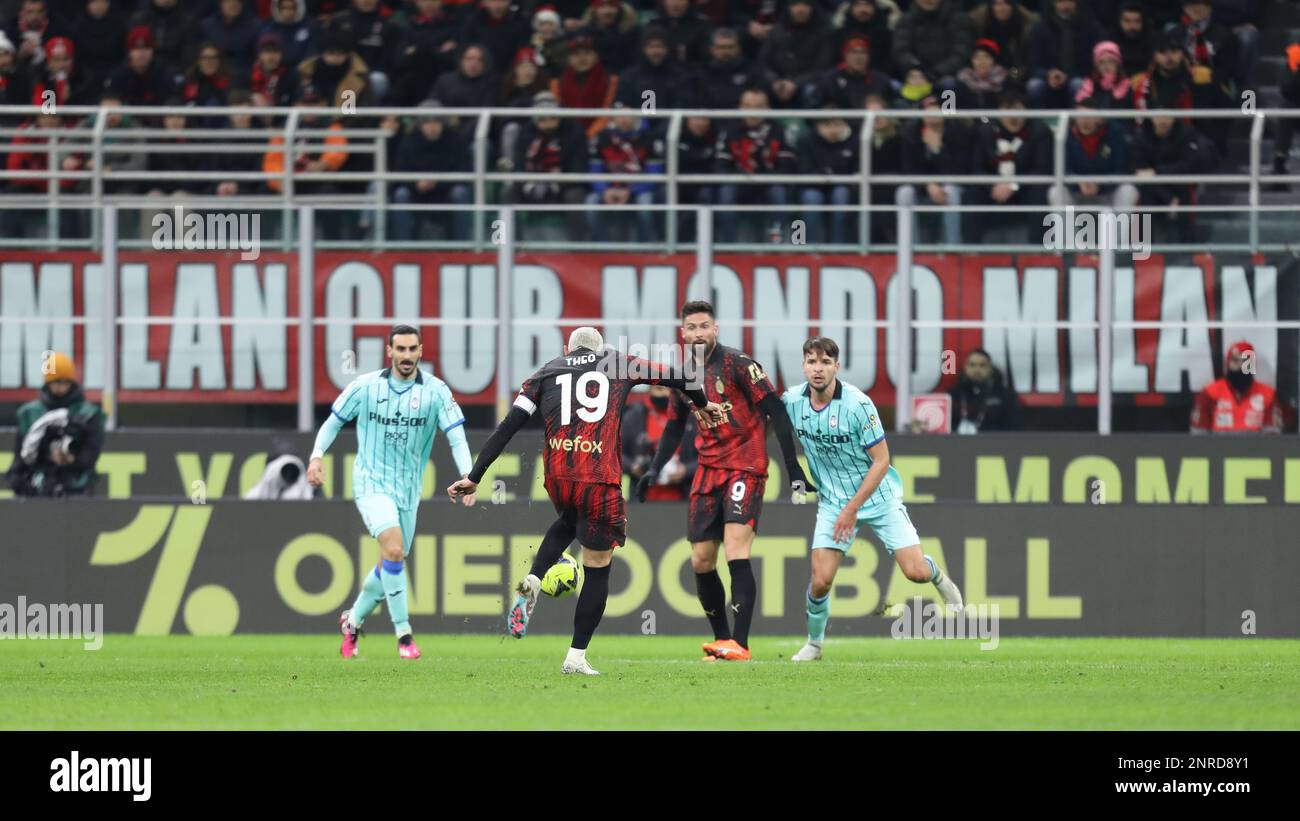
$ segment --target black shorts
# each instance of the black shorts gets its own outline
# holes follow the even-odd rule
[[[575,529],[578,542],[583,547],[598,551],[612,550],[624,544],[626,533],[626,511],[621,486],[617,484],[580,482],[571,480],[547,478],[544,484],[558,514]]]
[[[757,532],[767,477],[740,470],[733,470],[701,466],[696,471],[689,499],[687,537],[690,542],[722,541],[726,523],[735,523],[747,525]]]

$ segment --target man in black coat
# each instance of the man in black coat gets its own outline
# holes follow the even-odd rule
[[[988,431],[1018,430],[1022,427],[1018,397],[1013,387],[1005,382],[1001,371],[993,365],[990,355],[984,349],[976,348],[969,353],[959,383],[949,391],[952,402],[951,432],[959,434],[971,434]]]
[[[974,174],[1013,176],[1051,174],[1053,165],[1053,139],[1051,133],[1042,122],[1019,116],[1025,108],[1024,99],[1017,90],[1007,90],[999,99],[999,109],[1006,113],[980,130],[975,151]],[[990,185],[974,186],[975,194],[971,201],[982,204],[1033,205],[1046,203],[1046,186],[1039,184],[1024,184],[1010,180]],[[1034,212],[983,212],[978,215],[982,233],[1003,225],[1025,225],[1027,242],[1034,243],[1041,242],[1042,228],[1042,214]]]

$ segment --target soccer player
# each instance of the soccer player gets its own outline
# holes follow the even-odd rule
[[[526,379],[510,412],[489,439],[467,476],[446,489],[453,499],[474,493],[484,474],[512,438],[540,407],[545,427],[543,444],[545,487],[560,517],[546,536],[529,573],[521,583],[507,621],[511,634],[522,639],[540,591],[540,578],[576,536],[581,546],[584,578],[575,610],[572,644],[561,667],[563,673],[598,675],[586,658],[586,650],[604,612],[608,594],[612,551],[625,542],[626,520],[622,487],[621,423],[623,407],[632,388],[639,384],[661,384],[685,390],[695,406],[710,418],[719,418],[723,409],[709,404],[702,389],[690,388],[685,378],[665,378],[657,365],[605,349],[603,337],[595,328],[585,327],[573,331],[563,354]]]
[[[748,639],[758,588],[749,558],[760,515],[768,468],[766,417],[772,420],[794,490],[814,492],[797,460],[792,427],[778,396],[762,367],[741,351],[717,344],[719,329],[712,304],[703,301],[684,304],[681,314],[683,343],[703,361],[703,385],[711,401],[721,404],[725,416],[719,421],[699,419],[696,440],[699,462],[690,493],[687,529],[699,600],[714,632],[714,641],[703,643],[704,660],[749,661]],[[649,471],[639,479],[635,491],[641,501],[680,444],[688,411],[678,396]],[[735,616],[733,629],[728,620],[724,588],[716,569],[719,544],[723,543],[731,579],[731,608]]]
[[[795,661],[820,660],[829,612],[829,592],[843,557],[852,546],[861,523],[868,523],[910,581],[934,583],[947,606],[959,610],[964,602],[957,587],[921,549],[919,536],[905,508],[900,477],[890,462],[889,448],[874,403],[864,392],[838,379],[839,347],[832,339],[816,336],[805,342],[803,368],[807,382],[787,389],[782,398],[820,491],[811,553],[811,579],[807,594],[808,642],[791,659]]]
[[[339,622],[343,637],[340,652],[344,658],[356,657],[363,620],[386,600],[398,640],[398,656],[403,659],[418,659],[421,653],[414,642],[408,616],[406,558],[411,549],[423,474],[438,429],[445,433],[459,472],[467,474],[472,464],[463,426],[465,418],[445,382],[418,368],[423,346],[418,329],[400,324],[391,330],[386,352],[392,367],[358,376],[331,405],[331,414],[320,427],[307,469],[308,483],[318,487],[323,483],[322,457],[346,422],[357,419],[358,444],[353,470],[354,501],[370,534],[380,543],[381,561],[367,577],[352,607],[341,614]],[[467,507],[474,502],[473,495],[461,499]]]

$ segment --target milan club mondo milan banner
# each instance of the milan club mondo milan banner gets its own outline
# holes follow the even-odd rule
[[[511,387],[557,353],[571,328],[593,320],[611,343],[664,344],[677,341],[677,313],[684,300],[706,296],[692,255],[538,253],[517,255],[511,296],[513,341],[508,375],[498,371],[496,254],[320,252],[315,261],[315,400],[329,403],[355,374],[383,367],[385,333],[393,322],[423,320],[426,364],[467,404],[491,402],[499,378]],[[297,383],[297,254],[267,253],[247,262],[236,252],[121,253],[116,285],[120,316],[118,377],[121,401],[234,402],[293,402]],[[1097,385],[1097,332],[1084,324],[1097,320],[1097,259],[1086,255],[919,255],[912,277],[916,320],[912,388],[916,394],[948,389],[956,377],[953,360],[976,346],[987,348],[1029,405],[1093,404]],[[1113,390],[1144,404],[1160,404],[1167,395],[1195,390],[1212,380],[1226,344],[1248,338],[1258,350],[1260,378],[1284,388],[1294,384],[1297,367],[1295,332],[1272,329],[1212,330],[1194,324],[1217,319],[1253,323],[1297,317],[1296,265],[1258,258],[1229,261],[1205,253],[1179,262],[1157,256],[1115,269],[1114,320],[1192,323],[1191,327],[1116,328],[1113,343]],[[838,339],[843,352],[843,378],[890,406],[898,380],[893,331],[869,323],[889,320],[897,286],[894,256],[738,255],[717,255],[712,278],[723,343],[750,351],[779,385],[800,381],[800,341],[816,332]],[[0,257],[0,401],[26,400],[40,383],[43,351],[71,351],[93,398],[103,380],[103,350],[98,340],[103,278],[99,257],[89,253],[9,252]],[[989,321],[987,329],[938,327],[941,320]]]

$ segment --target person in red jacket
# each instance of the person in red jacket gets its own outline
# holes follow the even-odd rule
[[[1230,346],[1226,354],[1224,376],[1208,385],[1197,395],[1192,411],[1190,427],[1192,433],[1259,432],[1280,433],[1283,426],[1283,411],[1274,388],[1256,378],[1257,360],[1255,350],[1249,342],[1241,341]]]

